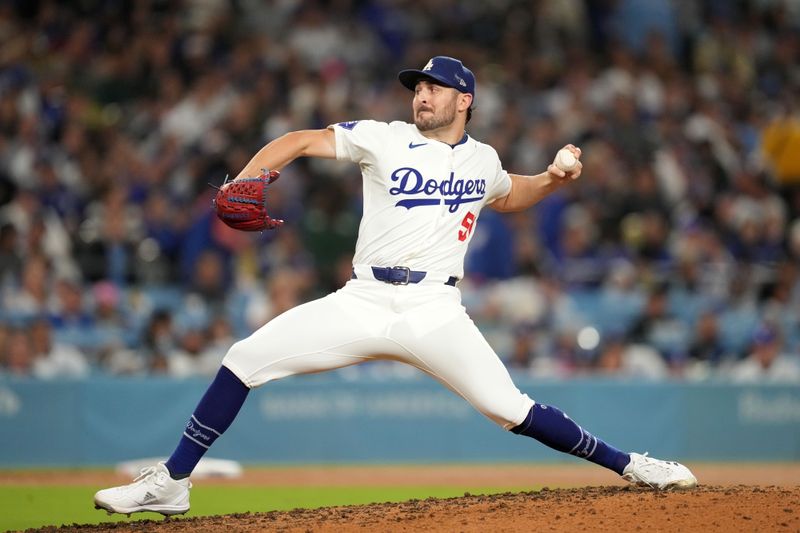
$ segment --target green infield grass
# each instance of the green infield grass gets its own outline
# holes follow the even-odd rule
[[[486,494],[525,490],[532,490],[531,486],[523,488],[501,488],[429,487],[399,486],[391,487],[289,487],[198,486],[192,490],[191,500],[192,508],[185,516],[215,515],[242,512],[258,512],[394,501],[394,502],[431,497],[443,498],[461,496],[466,492],[473,494]],[[109,515],[104,511],[94,509],[92,500],[95,488],[83,486],[12,486],[0,486],[0,531],[11,531],[50,526],[153,519],[159,519],[162,515],[155,513],[137,513],[128,518],[123,515]]]

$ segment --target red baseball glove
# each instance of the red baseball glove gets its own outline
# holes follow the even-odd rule
[[[231,228],[244,231],[262,231],[266,229],[275,229],[283,224],[283,220],[274,219],[269,216],[266,205],[267,189],[270,184],[277,180],[280,175],[279,171],[263,169],[261,174],[257,177],[241,178],[225,183],[221,186],[212,202],[212,206],[220,219]]]

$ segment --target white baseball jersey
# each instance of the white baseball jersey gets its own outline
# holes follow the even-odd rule
[[[399,121],[388,123],[365,120],[332,125],[335,136],[337,159],[351,161],[360,165],[363,177],[363,195],[364,209],[353,263],[378,266],[405,266],[413,270],[442,272],[462,279],[464,259],[480,210],[495,199],[506,195],[511,187],[511,181],[493,148],[466,135],[455,147],[424,137],[414,125]]]
[[[511,182],[493,149],[466,136],[455,147],[424,137],[414,125],[398,122],[357,121],[333,125],[337,158],[358,163],[363,173],[364,208],[354,260],[355,277],[337,292],[294,308],[269,321],[250,336],[233,345],[222,363],[250,388],[295,374],[320,372],[377,359],[389,359],[409,364],[432,376],[503,428],[510,429],[522,423],[535,402],[516,388],[508,372],[465,311],[457,287],[443,283],[452,276],[462,278],[464,258],[480,209],[510,191]],[[377,280],[370,268],[399,266],[427,273],[415,283],[396,285]]]

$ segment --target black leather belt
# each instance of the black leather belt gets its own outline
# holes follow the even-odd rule
[[[406,267],[375,267],[371,267],[373,275],[376,280],[397,285],[417,284],[426,277],[427,272],[421,271],[413,271]],[[458,280],[455,276],[451,276],[444,283],[445,285],[454,286]],[[350,279],[358,279],[354,271],[353,271]]]

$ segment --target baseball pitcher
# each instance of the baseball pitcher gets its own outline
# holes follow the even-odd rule
[[[508,174],[494,149],[469,136],[465,130],[476,96],[474,74],[457,59],[437,55],[421,69],[401,70],[398,80],[412,92],[413,123],[363,120],[339,123],[320,130],[292,131],[260,149],[235,179],[221,188],[214,204],[217,214],[233,227],[245,230],[275,228],[282,222],[268,216],[265,197],[281,169],[299,157],[335,158],[359,164],[363,178],[363,214],[353,261],[352,279],[337,292],[287,311],[231,347],[219,371],[190,418],[177,447],[169,459],[144,470],[132,484],[98,491],[93,499],[97,508],[124,514],[149,510],[167,515],[185,513],[189,508],[190,474],[205,452],[233,421],[251,389],[284,377],[335,369],[375,359],[391,359],[414,366],[469,402],[473,407],[506,430],[535,439],[548,446],[602,465],[636,484],[662,489],[695,487],[696,479],[685,466],[635,453],[622,452],[583,429],[556,407],[538,403],[516,388],[503,364],[462,307],[457,283],[463,276],[464,257],[483,207],[505,212],[527,209],[558,188],[581,176],[580,149],[570,144],[565,147],[573,156],[567,172],[554,163],[538,175]],[[296,334],[313,324],[313,334]]]

